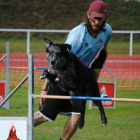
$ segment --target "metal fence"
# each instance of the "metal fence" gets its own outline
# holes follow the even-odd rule
[[[69,30],[47,30],[33,29],[0,29],[0,32],[22,32],[27,33],[27,54],[30,54],[30,41],[31,35],[29,34],[34,33],[38,33],[36,32],[41,33],[68,33],[71,31]],[[124,31],[120,30],[116,31],[118,30],[113,30],[113,34],[130,34],[130,39],[129,37],[130,42],[129,49],[129,55],[132,56],[133,54],[132,49],[133,51],[133,34],[140,34],[140,31]]]

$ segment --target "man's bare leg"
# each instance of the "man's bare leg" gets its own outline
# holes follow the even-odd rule
[[[73,135],[76,131],[79,125],[80,115],[74,114],[72,114],[65,125],[61,139],[64,140],[69,140]]]
[[[47,119],[45,119],[38,111],[34,113],[34,127],[40,125],[42,123],[47,121]]]

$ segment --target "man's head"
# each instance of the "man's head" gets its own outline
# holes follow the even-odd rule
[[[106,4],[102,1],[101,0],[97,0],[91,3],[88,12],[87,10],[87,14],[88,22],[93,30],[98,31],[102,25],[104,23],[105,23],[107,16],[106,11],[107,13],[107,8]]]

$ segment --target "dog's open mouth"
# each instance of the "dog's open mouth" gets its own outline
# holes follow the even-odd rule
[[[54,65],[49,65],[53,68],[56,66]]]
[[[50,67],[53,68],[57,68],[57,65],[54,65],[50,64]]]

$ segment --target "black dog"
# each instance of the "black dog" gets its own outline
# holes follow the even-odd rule
[[[90,69],[80,62],[76,56],[67,50],[71,50],[71,46],[67,44],[55,44],[46,38],[44,38],[44,41],[46,41],[46,56],[49,66],[49,71],[45,70],[41,76],[40,78],[42,79],[47,78],[51,85],[55,86],[59,86],[62,90],[67,92],[71,95],[76,96],[89,96],[100,97],[98,86],[93,70]],[[82,128],[84,125],[85,108],[86,102],[85,100],[71,100],[73,106],[76,110],[78,109],[81,113],[80,121],[79,124],[79,128]],[[96,100],[92,101],[98,106],[100,111],[102,124],[105,125],[107,124],[107,120],[105,114],[101,101],[94,101]]]

